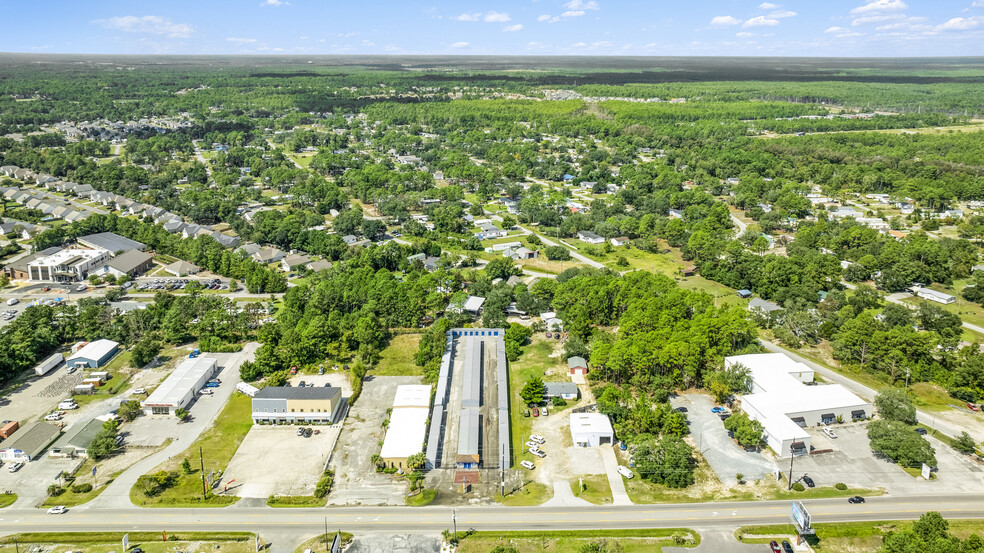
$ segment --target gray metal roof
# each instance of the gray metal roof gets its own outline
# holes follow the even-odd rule
[[[77,238],[79,242],[96,248],[101,248],[111,252],[126,251],[134,249],[142,250],[147,246],[137,241],[129,239],[111,232],[104,232],[85,236]]]
[[[459,420],[458,455],[479,455],[479,438],[480,434],[479,417],[479,412],[477,408],[463,408],[460,413]]]
[[[462,407],[479,407],[481,403],[481,395],[482,366],[484,359],[484,342],[480,337],[469,336],[465,338],[465,353],[463,363]]]
[[[576,384],[572,382],[545,382],[545,397],[558,397],[567,394],[578,394],[578,389]]]
[[[77,424],[72,426],[56,443],[56,447],[63,447],[68,446],[80,449],[87,449],[98,433],[103,427],[104,421],[94,419],[85,424]]]
[[[127,273],[139,267],[153,258],[150,255],[135,249],[126,252],[110,260],[107,265],[122,272]]]
[[[254,396],[254,399],[281,399],[308,400],[331,399],[340,394],[342,389],[335,387],[268,387],[260,389]]]
[[[45,448],[57,439],[60,433],[60,428],[46,422],[39,421],[19,430],[12,439],[7,440],[3,444],[3,449],[14,449],[24,451],[32,460],[43,452]]]

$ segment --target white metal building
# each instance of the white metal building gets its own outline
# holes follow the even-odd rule
[[[214,376],[217,366],[216,359],[203,357],[186,359],[141,404],[144,409],[145,414],[173,414],[174,410],[185,407],[189,404],[199,389]]]
[[[844,421],[870,417],[873,406],[839,384],[813,385],[814,371],[806,365],[795,361],[782,353],[767,353],[725,357],[726,368],[739,363],[750,370],[753,382],[752,393],[741,397],[741,406],[751,419],[760,421],[763,425],[767,444],[781,457],[807,454],[810,450],[810,436],[805,427],[833,423],[840,419]]]
[[[603,445],[612,445],[614,441],[614,432],[608,416],[600,413],[570,413],[570,429],[572,440],[575,446],[582,447],[591,447]]]
[[[389,423],[380,455],[383,460],[390,468],[405,468],[407,458],[423,451],[428,418],[430,414],[430,399],[431,385],[402,385],[397,388]]]
[[[70,367],[84,367],[97,368],[105,364],[116,355],[119,349],[119,345],[117,342],[105,339],[101,339],[87,343],[66,359],[66,365]]]
[[[29,280],[38,281],[74,282],[84,280],[88,277],[91,272],[105,264],[111,257],[110,251],[103,250],[63,249],[51,255],[36,259],[28,263]]]

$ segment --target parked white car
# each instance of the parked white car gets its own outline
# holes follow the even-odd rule
[[[73,401],[69,402],[70,401],[64,401],[58,404],[58,409],[63,410],[73,410],[78,408],[78,404]]]
[[[634,473],[628,468],[622,465],[618,465],[617,471],[623,476],[628,479],[632,479],[634,477]]]
[[[23,467],[24,463],[22,462],[13,462],[8,468],[8,472],[12,473],[16,472],[21,468]]]
[[[135,394],[142,395],[140,394],[145,394],[147,393],[145,388],[135,388],[132,393]]]
[[[524,443],[525,446],[529,448],[538,448],[539,443],[531,440]]]
[[[213,391],[211,389],[205,388],[199,391],[200,396],[201,395],[206,395],[210,396],[213,395]]]
[[[546,453],[541,450],[537,448],[529,448],[529,453],[541,458],[545,457]]]
[[[535,470],[535,466],[531,461],[525,460],[520,462],[521,466],[529,470]]]
[[[530,440],[539,444],[541,444],[545,443],[545,438],[539,435],[531,435],[529,438]]]
[[[833,439],[836,439],[837,437],[836,433],[830,428],[828,427],[823,427],[822,430],[824,434]]]
[[[63,514],[67,512],[69,510],[64,506],[56,506],[49,508],[47,512],[49,514]]]
[[[57,421],[61,420],[62,417],[63,416],[57,413],[53,413],[44,417],[45,422],[46,421]]]

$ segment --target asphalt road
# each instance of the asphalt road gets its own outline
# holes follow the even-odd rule
[[[83,507],[72,508],[67,514],[55,516],[40,510],[0,510],[0,533],[22,532],[69,531],[185,530],[246,531],[270,534],[293,530],[298,534],[323,531],[325,527],[353,532],[398,533],[437,533],[451,526],[451,509],[446,507],[346,507],[315,509],[227,508],[219,509],[96,509]],[[670,527],[735,528],[742,525],[788,523],[791,505],[788,501],[588,507],[460,507],[456,509],[458,530],[507,530],[653,528]],[[984,518],[984,495],[957,496],[875,497],[860,505],[849,504],[846,499],[803,501],[815,522],[915,519],[928,510],[938,511],[946,518]]]

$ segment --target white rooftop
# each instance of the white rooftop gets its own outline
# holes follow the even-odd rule
[[[38,266],[50,266],[59,265],[74,258],[79,257],[90,259],[96,258],[106,253],[108,250],[94,249],[64,249],[51,255],[39,258],[29,262],[29,265]]]
[[[188,392],[200,383],[203,374],[214,370],[216,363],[216,358],[199,357],[192,359],[187,359],[178,366],[143,403],[147,405],[177,405],[186,397]]]
[[[431,385],[401,385],[397,387],[395,398],[392,405],[394,408],[417,407],[422,407],[426,408],[430,406],[430,397]]]
[[[572,435],[583,433],[604,433],[613,434],[614,432],[610,420],[608,416],[600,413],[572,413],[570,416],[570,427]]]
[[[401,408],[394,412],[389,424],[380,454],[384,458],[405,458],[422,451],[429,411],[426,407]]]
[[[80,358],[97,360],[102,358],[119,345],[117,342],[105,339],[101,339],[89,343],[67,359],[69,362],[75,359]]]
[[[463,306],[463,310],[471,312],[476,312],[480,310],[486,299],[482,297],[473,296],[469,296]]]

